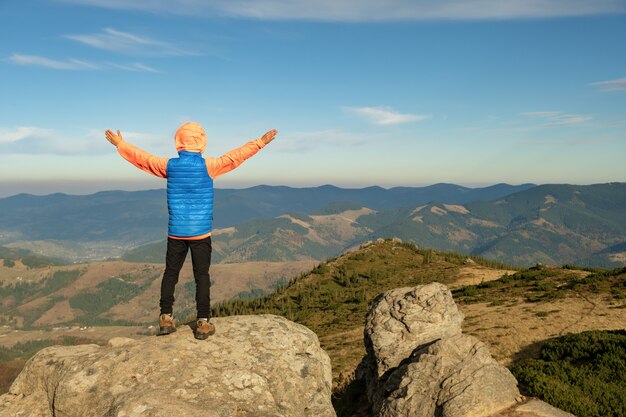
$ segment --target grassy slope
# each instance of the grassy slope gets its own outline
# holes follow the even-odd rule
[[[363,391],[351,381],[354,369],[365,353],[362,339],[364,318],[371,300],[380,293],[393,288],[417,285],[435,281],[453,286],[470,268],[484,268],[513,269],[503,265],[475,258],[469,264],[465,255],[418,249],[413,245],[390,240],[364,246],[356,251],[322,263],[313,270],[294,279],[286,287],[277,289],[275,293],[259,299],[230,301],[215,305],[213,314],[217,316],[237,314],[278,314],[305,325],[317,333],[323,347],[330,355],[333,365],[333,375],[336,392],[335,404],[339,409],[353,402],[357,400],[352,395]],[[551,304],[572,298],[588,300],[597,307],[602,302],[611,311],[624,312],[626,292],[626,270],[617,270],[610,273],[600,271],[596,273],[556,268],[539,267],[517,272],[497,280],[459,288],[454,291],[456,299],[478,337],[492,347],[497,347],[498,339],[490,333],[480,333],[478,314],[467,314],[475,307],[490,312],[501,320],[508,320],[507,315],[497,309],[532,308],[523,325],[527,327],[530,319],[547,322],[558,319]],[[493,328],[500,332],[506,325],[496,323]],[[598,313],[607,316],[606,309]]]
[[[286,289],[278,289],[273,295],[253,300],[241,300],[225,302],[214,307],[213,315],[220,316],[235,314],[278,314],[305,325],[319,335],[322,346],[330,355],[333,363],[333,373],[336,383],[349,377],[364,353],[362,335],[364,320],[370,301],[377,295],[389,289],[424,284],[435,281],[450,284],[455,280],[468,257],[456,254],[417,249],[414,245],[387,241],[366,246],[353,253],[322,263],[310,273],[297,278]],[[474,258],[477,263],[502,268],[502,265]]]
[[[163,264],[111,262],[33,268],[27,267],[17,260],[14,266],[8,267],[0,264],[0,325],[8,325],[15,329],[33,330],[77,324],[82,326],[127,325],[152,323],[158,312],[158,301]],[[238,296],[248,297],[252,294],[261,295],[269,292],[278,281],[284,282],[303,271],[309,271],[317,262],[304,260],[297,262],[252,262],[236,264],[218,264],[211,267],[212,299],[216,302]],[[195,285],[190,258],[181,270],[177,294],[176,313],[182,316],[188,311],[195,311]]]
[[[354,404],[364,400],[360,397],[363,388],[353,378],[353,372],[365,353],[363,345],[363,324],[369,303],[377,294],[393,288],[411,286],[436,281],[453,286],[468,268],[465,256],[419,249],[412,245],[387,240],[320,264],[315,270],[292,281],[290,285],[269,296],[254,300],[241,300],[224,303],[214,308],[215,315],[272,313],[285,316],[310,328],[318,334],[322,347],[329,353],[333,366],[333,380],[335,388],[335,404],[339,415],[352,415],[355,411]],[[500,279],[470,286],[461,287],[454,291],[455,299],[468,318],[469,333],[474,334],[493,348],[498,348],[502,337],[515,340],[515,350],[497,350],[496,358],[505,364],[532,355],[555,330],[564,332],[578,329],[569,323],[579,321],[573,312],[570,317],[560,318],[551,303],[570,303],[577,309],[590,301],[597,315],[582,313],[591,319],[591,323],[582,323],[583,328],[604,328],[619,325],[612,317],[623,317],[626,295],[626,271],[585,271],[543,267],[538,267],[504,275]],[[516,306],[515,314],[523,310],[526,315],[520,326],[533,329],[534,339],[507,325],[509,305]],[[505,266],[474,258],[475,263],[500,268]],[[487,318],[481,323],[480,310],[490,310],[491,318]],[[516,355],[525,342],[533,345],[522,355]],[[593,318],[606,315],[604,324]],[[622,316],[609,316],[608,312],[616,312]],[[536,327],[538,324],[546,323],[546,329]],[[599,310],[599,304],[603,304],[605,308]],[[563,304],[559,307],[566,311]]]

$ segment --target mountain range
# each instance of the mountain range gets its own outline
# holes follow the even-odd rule
[[[40,254],[72,261],[99,260],[122,255],[126,250],[161,239],[166,235],[167,211],[165,189],[132,192],[120,191],[107,191],[89,195],[70,195],[58,193],[45,196],[22,194],[0,199],[0,244],[11,244],[30,249]],[[354,189],[340,188],[328,185],[318,187],[298,188],[279,186],[259,186],[243,189],[215,189],[215,199],[214,228],[224,228],[259,219],[268,219],[290,212],[312,213],[338,201],[349,201],[377,210],[423,204],[434,200],[455,204],[499,198],[535,186],[531,184],[516,185],[499,184],[483,188],[469,188],[451,184],[438,184],[425,187],[399,187],[388,189],[377,187]]]
[[[556,265],[571,264],[604,267],[613,267],[625,265],[626,255],[626,183],[614,183],[584,186],[564,185],[541,185],[490,201],[476,201],[465,204],[451,204],[444,202],[432,202],[415,206],[375,210],[355,202],[335,202],[313,213],[291,212],[269,219],[254,220],[218,230],[213,235],[215,262],[286,261],[309,259],[324,259],[365,241],[380,238],[398,237],[422,247],[470,254],[519,266],[528,266],[540,263]],[[163,257],[165,241],[134,249],[125,255],[125,260],[149,262]]]
[[[240,190],[224,189],[216,190],[216,228],[213,235],[213,262],[231,263],[257,261],[319,260],[334,256],[346,249],[377,238],[398,237],[421,247],[460,252],[521,266],[538,264],[574,264],[607,267],[624,266],[626,258],[626,182],[589,185],[500,185],[474,189],[448,184],[417,188],[400,187],[387,190],[379,187],[344,189],[331,186],[304,188],[261,186]],[[111,191],[85,196],[54,195],[40,197],[22,194],[0,200],[0,243],[10,247],[28,248],[36,253],[69,260],[114,257],[136,262],[162,262],[165,245],[163,238],[167,222],[164,189],[134,192]]]

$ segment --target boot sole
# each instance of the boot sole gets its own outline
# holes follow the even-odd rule
[[[205,340],[212,334],[206,333],[197,333],[195,334],[194,335],[195,339],[200,340]]]
[[[160,327],[159,331],[157,334],[157,336],[162,336],[170,334],[176,332],[176,328],[172,327]]]

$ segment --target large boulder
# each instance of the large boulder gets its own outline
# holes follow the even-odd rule
[[[65,417],[111,416],[122,417],[149,416],[154,417],[189,416],[218,417],[280,417],[335,417],[331,402],[331,367],[329,357],[320,347],[317,336],[305,327],[278,316],[262,315],[258,316],[238,316],[212,319],[218,331],[206,341],[195,340],[191,329],[185,326],[169,336],[138,339],[112,339],[107,347],[88,345],[69,347],[52,347],[42,350],[30,360],[7,393],[0,397],[0,416]]]
[[[474,337],[462,334],[461,327],[463,316],[457,307],[448,288],[438,282],[412,288],[399,288],[384,293],[375,299],[366,318],[365,336],[366,356],[358,369],[357,376],[366,380],[367,393],[374,415],[380,417],[412,416],[429,417],[474,417],[489,416],[499,411],[515,405],[520,396],[515,378],[508,370],[493,359],[485,345]]]
[[[458,417],[489,416],[512,405],[520,396],[514,376],[505,368],[495,361],[484,344],[474,337],[467,335],[459,334],[452,337],[441,339],[414,353],[413,357],[394,371],[386,381],[381,391],[383,395],[376,398],[375,407],[376,415],[383,417],[408,416],[427,416]]]
[[[375,299],[366,316],[364,335],[364,340],[367,353],[371,360],[370,367],[376,378],[382,378],[388,370],[396,368],[403,360],[409,357],[416,348],[441,338],[453,336],[461,333],[461,326],[464,316],[457,308],[449,289],[445,285],[438,283],[431,284],[408,288],[397,288],[381,294]]]

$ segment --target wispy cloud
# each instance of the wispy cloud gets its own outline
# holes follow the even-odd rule
[[[372,123],[379,125],[391,125],[425,120],[433,117],[429,115],[409,114],[404,114],[396,112],[390,108],[386,107],[361,107],[357,108],[349,107],[344,107],[344,110],[365,118]]]
[[[587,115],[573,114],[567,114],[555,111],[543,111],[541,112],[528,112],[522,113],[522,115],[544,121],[543,127],[555,127],[576,125],[584,123],[591,120],[593,118]]]
[[[37,127],[27,126],[23,126],[9,129],[8,128],[0,129],[0,144],[5,143],[10,143],[17,142],[26,138],[34,136],[38,136],[42,137],[54,135],[51,130]]]
[[[203,1],[189,0],[56,0],[77,4],[117,9],[131,9],[151,12],[196,15],[224,16],[253,19],[284,20],[357,21],[422,20],[460,20],[505,19],[559,17],[617,13],[626,13],[626,3],[622,0],[536,0],[530,1],[508,0],[437,0],[390,0],[386,1],[372,0],[294,0],[288,1],[266,0],[245,0],[231,1],[209,0]]]
[[[561,146],[576,146],[595,145],[619,141],[619,142],[623,142],[625,138],[623,135],[598,135],[596,136],[584,136],[575,138],[571,138],[554,140],[547,140],[544,138],[536,139],[538,138],[527,138],[519,141],[518,144],[525,146],[544,146],[548,147]]]
[[[70,59],[63,61],[50,59],[45,57],[30,55],[14,54],[7,59],[12,62],[19,65],[26,65],[46,67],[47,68],[61,70],[93,70],[100,69],[100,65],[85,61],[74,59]]]
[[[325,129],[327,130],[309,131],[305,131],[281,134],[281,140],[274,141],[272,145],[277,151],[286,152],[293,152],[300,153],[326,147],[331,147],[335,149],[339,147],[347,147],[351,148],[365,144],[376,135],[366,135],[349,132],[336,129]]]
[[[76,59],[56,60],[44,57],[31,55],[14,54],[7,59],[11,62],[18,65],[35,66],[58,70],[93,70],[114,69],[137,72],[144,72],[161,73],[161,71],[138,62],[128,64],[110,63],[95,63]]]
[[[626,91],[626,77],[622,78],[591,83],[590,85],[595,86],[599,91],[604,92]]]
[[[4,155],[19,154],[25,154],[34,155],[38,154],[61,155],[95,155],[115,152],[115,148],[105,139],[104,129],[82,129],[77,132],[61,133],[52,129],[29,126],[20,126],[9,128],[0,128],[0,153]],[[151,149],[156,147],[160,151],[167,145],[171,146],[172,142],[153,134],[137,132],[122,132],[124,139],[143,147],[147,146]]]
[[[127,71],[142,72],[162,73],[163,72],[153,68],[137,62],[126,65],[113,63],[106,63],[111,67]]]
[[[71,137],[62,136],[53,130],[44,128],[27,126],[5,129],[0,130],[0,152],[5,155],[10,154],[43,154],[66,155],[86,153],[87,150],[85,146],[86,142]]]
[[[175,56],[198,55],[197,53],[187,51],[177,47],[170,43],[110,28],[105,28],[101,33],[77,35],[65,35],[64,37],[98,49],[127,54],[156,55]]]

